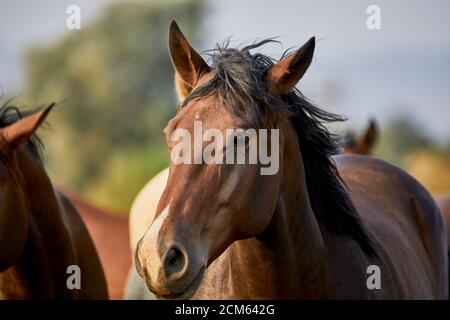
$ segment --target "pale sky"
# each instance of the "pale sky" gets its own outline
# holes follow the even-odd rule
[[[346,114],[350,119],[346,126],[363,127],[370,116],[375,116],[381,123],[393,114],[403,112],[415,118],[431,134],[440,139],[450,139],[450,18],[450,0],[377,0],[373,1],[359,0],[330,1],[320,0],[308,1],[284,0],[270,1],[208,0],[208,10],[202,25],[206,35],[201,49],[206,49],[232,35],[235,44],[262,38],[278,36],[283,45],[264,48],[262,52],[277,55],[287,48],[300,46],[313,34],[317,40],[316,53],[311,68],[299,85],[305,94],[327,109]],[[22,57],[26,48],[55,41],[69,31],[65,27],[66,9],[69,4],[78,4],[82,11],[82,24],[87,23],[101,12],[102,8],[114,1],[98,0],[44,0],[31,2],[22,0],[3,0],[0,4],[0,83],[6,96],[19,95],[23,86],[23,74]],[[381,8],[381,30],[369,31],[366,26],[366,9],[371,3]],[[342,93],[337,96],[330,91],[336,86]]]

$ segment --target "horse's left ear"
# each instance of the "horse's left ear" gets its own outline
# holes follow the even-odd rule
[[[312,37],[299,49],[296,52],[280,61],[270,68],[267,73],[267,82],[269,91],[274,95],[281,95],[286,94],[292,91],[297,83],[305,73],[310,65],[313,57],[315,46],[315,37]]]
[[[34,133],[40,125],[45,119],[55,104],[53,103],[46,108],[31,115],[25,117],[2,129],[1,128],[0,134],[2,135],[3,139],[8,145],[12,149],[16,148],[28,140]]]
[[[200,55],[200,54],[191,47],[184,35],[175,21],[172,21],[169,30],[169,49],[171,57],[176,73],[175,82],[178,96],[181,100],[189,93],[197,83],[201,76],[209,72],[210,68]]]

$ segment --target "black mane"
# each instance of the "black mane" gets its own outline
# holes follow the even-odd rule
[[[190,93],[182,103],[181,107],[186,106],[190,101],[213,94],[217,94],[229,112],[246,123],[249,127],[260,128],[266,124],[267,109],[272,108],[289,116],[297,132],[303,161],[305,169],[306,183],[313,211],[321,227],[336,234],[347,235],[356,240],[365,252],[372,255],[374,251],[372,242],[348,194],[344,183],[331,156],[339,153],[338,138],[330,132],[323,124],[346,120],[341,116],[319,109],[312,104],[296,89],[290,93],[279,97],[271,96],[265,85],[265,75],[267,70],[275,64],[273,59],[260,53],[252,54],[249,51],[273,40],[268,39],[241,49],[228,48],[228,43],[210,51],[215,75],[210,81]]]
[[[356,146],[357,142],[357,137],[354,131],[346,131],[342,139],[341,144],[343,148],[351,148]]]

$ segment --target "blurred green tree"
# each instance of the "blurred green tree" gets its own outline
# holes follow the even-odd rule
[[[97,20],[48,47],[32,49],[26,56],[27,74],[27,101],[33,105],[54,101],[61,102],[50,118],[52,130],[43,134],[46,147],[46,162],[52,177],[57,182],[104,204],[127,210],[138,191],[150,177],[167,164],[168,157],[163,142],[162,131],[168,120],[176,111],[176,101],[173,86],[173,70],[167,48],[167,33],[171,19],[176,19],[194,44],[199,41],[199,23],[205,6],[199,1],[175,1],[127,2],[119,3],[107,8]]]
[[[419,149],[431,148],[434,143],[426,134],[423,128],[416,120],[405,114],[400,114],[392,117],[383,128],[381,126],[381,137],[379,146],[376,153],[377,156],[387,161],[403,167],[405,158],[409,154]]]

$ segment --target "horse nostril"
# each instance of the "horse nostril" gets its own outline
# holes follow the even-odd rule
[[[167,275],[170,276],[180,271],[184,268],[186,263],[186,259],[184,254],[181,250],[176,247],[173,247],[168,250],[166,255],[165,258],[165,264],[164,264]]]

